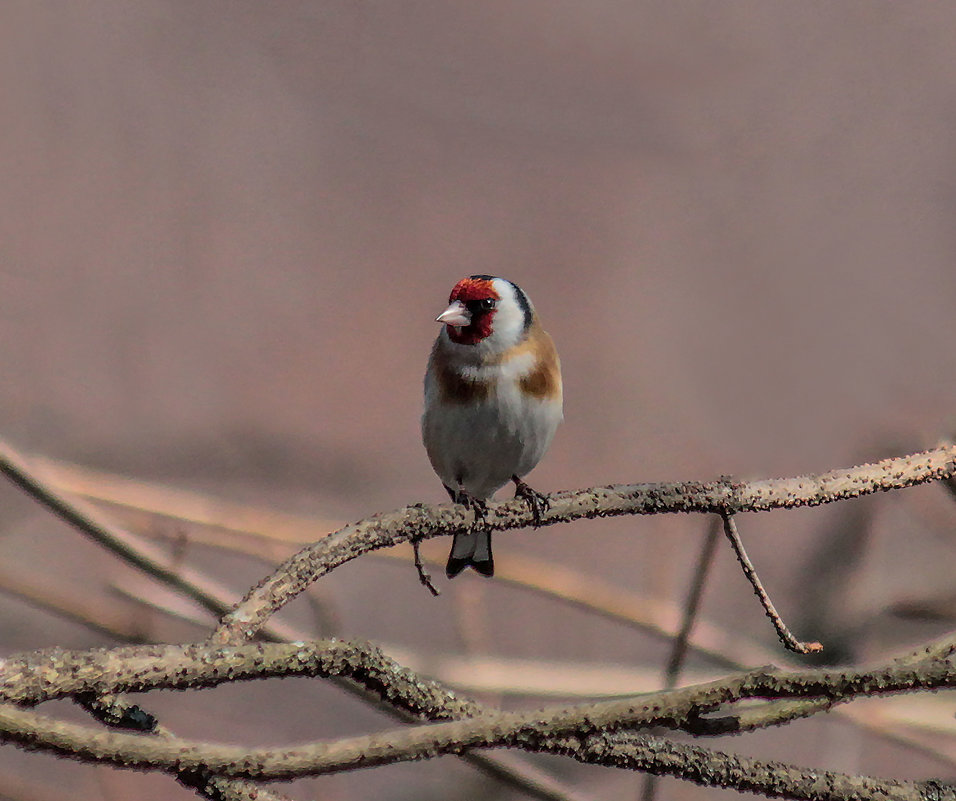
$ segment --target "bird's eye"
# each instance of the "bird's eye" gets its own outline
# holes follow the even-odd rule
[[[487,298],[483,299],[476,299],[467,301],[465,304],[469,311],[474,314],[490,311],[496,307],[497,301],[491,298]]]

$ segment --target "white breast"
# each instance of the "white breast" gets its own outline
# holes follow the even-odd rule
[[[522,477],[535,467],[546,451],[563,416],[561,397],[544,400],[528,396],[520,390],[519,381],[533,367],[533,356],[529,353],[520,355],[502,364],[482,367],[469,366],[460,369],[463,376],[493,383],[494,391],[484,400],[468,404],[441,403],[434,381],[426,378],[426,404],[422,423],[424,441],[435,471],[446,485],[454,489],[460,487],[477,498],[488,498],[515,475]]]

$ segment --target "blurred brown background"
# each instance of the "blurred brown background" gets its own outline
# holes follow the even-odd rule
[[[115,2],[38,3],[10,0],[0,12],[0,435],[27,451],[248,503],[346,521],[417,501],[444,502],[419,441],[421,375],[448,290],[464,274],[489,271],[513,279],[532,297],[563,358],[567,420],[531,481],[544,490],[614,482],[800,474],[928,446],[956,425],[956,8],[942,3],[622,2]],[[766,583],[799,635],[826,640],[834,659],[875,659],[944,630],[950,623],[956,505],[936,486],[833,508],[743,518],[741,530]],[[377,639],[425,655],[463,652],[462,613],[485,652],[504,657],[652,667],[662,666],[666,644],[500,584],[465,576],[431,599],[407,566],[364,558],[324,580],[346,636]],[[496,537],[498,560],[525,553],[560,562],[645,596],[680,603],[705,523],[696,517],[604,521]],[[372,730],[383,719],[332,691],[286,682],[149,701],[182,734],[238,742],[277,743]],[[118,605],[113,562],[7,487],[0,487],[2,562]],[[953,766],[839,724],[814,721],[721,746],[817,767],[918,777],[950,774]],[[448,758],[305,783],[291,792],[320,799],[505,797],[508,792]],[[163,778],[120,774],[6,751],[0,767],[50,798],[192,798]],[[775,638],[724,547],[705,599],[704,617],[771,649]],[[77,647],[110,642],[6,595],[0,599],[0,646],[4,653],[57,644]],[[634,797],[636,777],[548,760],[543,763],[593,798]],[[240,592],[269,568],[195,548],[188,558]],[[196,639],[204,632],[136,607],[151,638]],[[899,618],[892,605],[936,603],[942,622]],[[666,782],[664,798],[704,798],[722,794]],[[222,708],[247,707],[224,729]]]

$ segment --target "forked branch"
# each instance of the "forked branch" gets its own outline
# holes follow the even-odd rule
[[[755,671],[715,682],[641,697],[527,712],[492,712],[406,670],[369,645],[333,642],[289,645],[248,644],[273,614],[318,577],[364,553],[396,544],[452,534],[469,526],[472,520],[458,506],[418,506],[374,517],[346,527],[297,553],[228,613],[209,642],[190,646],[160,646],[93,652],[43,652],[7,660],[0,671],[0,739],[87,760],[169,771],[210,797],[238,798],[250,785],[230,784],[232,779],[275,780],[501,746],[566,755],[583,762],[624,767],[783,797],[833,801],[863,798],[956,801],[954,787],[933,782],[901,782],[810,771],[676,743],[642,732],[652,726],[700,734],[719,734],[750,729],[812,714],[857,696],[956,686],[953,641],[945,640],[907,658],[867,671]],[[268,676],[297,675],[345,678],[378,695],[392,707],[420,720],[440,721],[367,736],[273,750],[258,750],[99,730],[56,721],[11,704],[32,705],[54,698],[166,687],[181,689]],[[956,476],[956,446],[948,444],[929,451],[811,477],[735,483],[722,479],[714,482],[622,485],[556,493],[540,525],[600,516],[694,512],[719,514],[732,532],[732,516],[741,512],[814,505]],[[0,447],[0,471],[69,522],[94,536],[112,538],[67,500],[47,490]],[[526,503],[489,504],[487,523],[495,530],[517,529],[533,522]],[[737,710],[737,701],[762,698],[764,703]],[[203,782],[220,782],[212,791]]]
[[[540,518],[540,526],[596,517],[691,512],[725,515],[818,505],[943,479],[956,475],[956,445],[949,443],[930,450],[812,476],[735,483],[724,479],[706,483],[694,482],[618,485],[555,493],[550,496],[550,507]],[[368,518],[340,529],[298,552],[252,590],[235,609],[225,615],[213,637],[219,643],[239,643],[253,636],[265,621],[319,577],[367,552],[410,541],[450,535],[467,530],[472,521],[470,514],[459,505],[424,506],[419,504]],[[535,522],[527,504],[518,499],[506,502],[488,504],[487,523],[492,530],[509,530],[531,526]]]

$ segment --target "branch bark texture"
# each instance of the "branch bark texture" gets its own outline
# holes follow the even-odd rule
[[[5,739],[81,759],[174,772],[207,771],[223,777],[271,781],[460,753],[468,748],[511,747],[562,754],[581,761],[638,768],[660,775],[676,775],[718,786],[730,786],[798,798],[852,798],[856,791],[877,792],[879,797],[914,799],[928,797],[922,784],[826,773],[827,793],[815,795],[815,774],[796,767],[745,759],[647,736],[616,738],[612,735],[655,726],[708,734],[733,732],[726,714],[721,725],[708,730],[707,714],[742,700],[819,697],[827,706],[859,696],[956,686],[956,640],[943,640],[904,658],[867,670],[758,670],[704,684],[637,697],[526,712],[490,712],[432,682],[422,681],[369,644],[324,642],[305,644],[258,643],[225,648],[203,643],[187,646],[139,646],[78,652],[54,650],[7,659],[0,668],[0,731]],[[394,705],[444,722],[301,746],[258,750],[139,735],[105,732],[52,720],[9,704],[34,704],[80,692],[115,692],[200,688],[231,681],[294,675],[347,677],[377,691]]]
[[[727,517],[739,513],[820,505],[956,476],[956,444],[949,443],[930,450],[812,476],[739,482],[726,479],[710,482],[682,482],[618,485],[555,493],[550,496],[550,507],[539,520],[541,527],[587,518],[684,512],[713,513]],[[224,616],[213,637],[216,642],[233,644],[252,637],[265,620],[325,573],[367,552],[413,540],[452,535],[467,530],[473,523],[472,514],[459,505],[414,505],[389,513],[380,514],[345,527],[298,552],[250,592],[237,607]],[[501,531],[527,527],[536,523],[526,504],[517,499],[504,503],[488,503],[486,521],[490,529]]]
[[[174,646],[144,646],[88,651],[54,650],[7,658],[0,665],[0,738],[28,748],[125,767],[167,771],[209,797],[254,797],[256,789],[235,780],[273,781],[498,747],[561,754],[583,762],[671,775],[699,783],[812,801],[886,798],[918,801],[956,801],[954,787],[938,782],[908,782],[805,770],[794,766],[733,756],[708,748],[677,743],[646,732],[651,727],[712,736],[780,724],[858,697],[956,686],[956,639],[945,639],[907,657],[868,669],[787,671],[764,668],[704,684],[636,697],[516,713],[490,710],[402,667],[370,644],[333,641],[285,644],[249,642],[278,610],[320,576],[370,550],[459,532],[472,526],[471,514],[457,506],[415,506],[376,516],[344,528],[299,552],[261,583],[224,618],[209,642]],[[374,695],[417,724],[364,736],[274,749],[255,749],[195,742],[167,735],[130,734],[57,721],[24,708],[62,697],[105,699],[116,693],[161,689],[193,690],[229,682],[295,675],[348,680]],[[929,451],[814,476],[749,482],[719,481],[620,485],[556,493],[540,525],[604,516],[685,512],[714,513],[726,518],[737,513],[816,505],[956,476],[956,446],[948,444]],[[116,547],[116,532],[92,525],[80,509],[28,478],[0,447],[0,470],[65,520]],[[522,502],[488,504],[487,523],[497,531],[530,526],[533,516]]]

